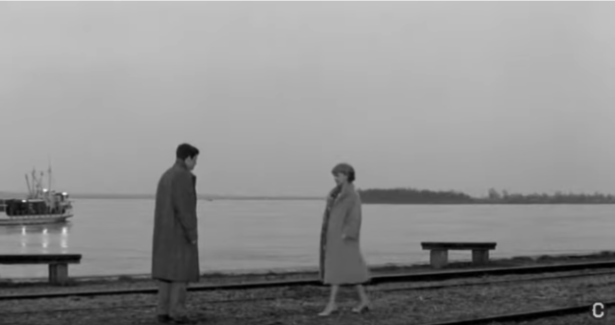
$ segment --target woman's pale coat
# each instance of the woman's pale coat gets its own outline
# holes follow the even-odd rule
[[[360,242],[360,235],[362,219],[361,197],[352,184],[345,184],[336,196],[332,190],[334,198],[330,198],[324,217],[321,238],[320,276],[323,283],[336,285],[353,284],[361,284],[369,281],[369,271],[361,251]],[[347,238],[342,239],[343,235]]]

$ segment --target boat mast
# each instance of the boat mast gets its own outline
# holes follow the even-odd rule
[[[51,191],[52,187],[52,171],[51,166],[50,157],[48,156],[48,190]]]
[[[39,198],[41,194],[42,196],[43,190],[44,172],[42,171],[40,172],[39,185],[39,189],[37,197],[38,198]]]
[[[27,172],[25,175],[27,187],[28,189],[28,196],[31,196],[32,194],[32,189],[31,187],[29,178]]]
[[[38,191],[38,183],[37,179],[36,172],[35,168],[33,168],[32,173],[32,185],[33,191],[31,199],[32,197],[32,199],[36,198],[36,194]]]
[[[32,180],[33,196],[36,196],[36,192],[38,191],[36,171],[35,168],[33,168],[32,173]]]

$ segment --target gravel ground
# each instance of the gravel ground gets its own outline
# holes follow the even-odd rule
[[[615,308],[611,308],[606,311],[607,316],[601,319],[596,319],[592,318],[589,312],[585,314],[581,314],[561,317],[556,317],[523,322],[513,323],[509,322],[503,323],[492,323],[489,325],[610,325],[615,324]]]
[[[201,324],[230,325],[364,325],[371,324],[386,325],[419,324],[476,318],[505,313],[513,313],[578,305],[615,299],[615,275],[597,275],[588,277],[530,282],[523,282],[437,289],[413,290],[419,283],[389,284],[369,287],[374,309],[366,315],[353,315],[349,310],[356,302],[356,293],[350,288],[342,290],[339,297],[341,312],[326,319],[314,316],[325,307],[328,291],[322,287],[301,287],[218,292],[191,292],[189,300],[190,316]],[[0,325],[58,325],[73,324],[94,325],[155,324],[155,295],[127,295],[123,296],[103,296],[92,298],[70,298],[0,301]],[[552,325],[581,324],[603,324],[583,315],[560,318],[560,322],[545,323],[527,322],[532,325]],[[470,279],[462,280],[479,282],[485,279]],[[511,280],[515,276],[506,276]]]

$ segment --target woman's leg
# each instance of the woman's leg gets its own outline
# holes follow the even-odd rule
[[[369,309],[370,307],[370,302],[365,290],[365,287],[360,284],[356,286],[357,290],[360,300],[360,305],[352,310],[356,312],[361,312],[365,309]]]
[[[329,315],[336,310],[337,310],[336,300],[337,294],[339,290],[339,285],[331,285],[331,290],[329,302],[326,307],[324,311],[319,314],[319,316],[327,316]]]

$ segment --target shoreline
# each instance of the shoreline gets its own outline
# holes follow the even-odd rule
[[[413,201],[377,199],[367,197],[361,202],[365,205],[459,205],[463,206],[468,205],[529,205],[533,206],[538,205],[614,205],[615,201],[595,201],[591,202],[569,201],[528,201],[524,202],[518,201],[495,201],[482,198],[473,198],[473,201],[448,201],[444,200],[438,201],[431,201],[427,200],[421,201]],[[325,198],[318,196],[237,196],[209,195],[198,195],[198,201],[324,201]],[[70,195],[72,199],[83,200],[154,200],[156,195],[150,194],[86,194],[74,193]],[[12,198],[22,198],[26,194],[5,192],[0,192],[0,200]]]
[[[313,279],[318,277],[318,267],[298,267],[295,268],[255,269],[210,271],[201,273],[200,283],[239,283],[253,281],[263,281],[301,279]],[[615,251],[602,251],[594,253],[576,254],[537,255],[516,256],[508,258],[491,258],[485,267],[511,267],[554,264],[559,263],[575,263],[610,260],[615,260]],[[393,264],[395,263],[369,265],[370,273],[382,275],[401,273],[435,272],[449,270],[459,270],[477,268],[469,261],[459,261],[455,260],[449,262],[446,266],[440,269],[434,269],[428,263],[406,264]],[[91,276],[71,276],[69,267],[69,283],[64,286],[119,284],[143,284],[153,282],[150,274],[126,274]],[[32,278],[0,278],[0,287],[41,286],[54,286],[49,284],[47,277],[34,277]]]

